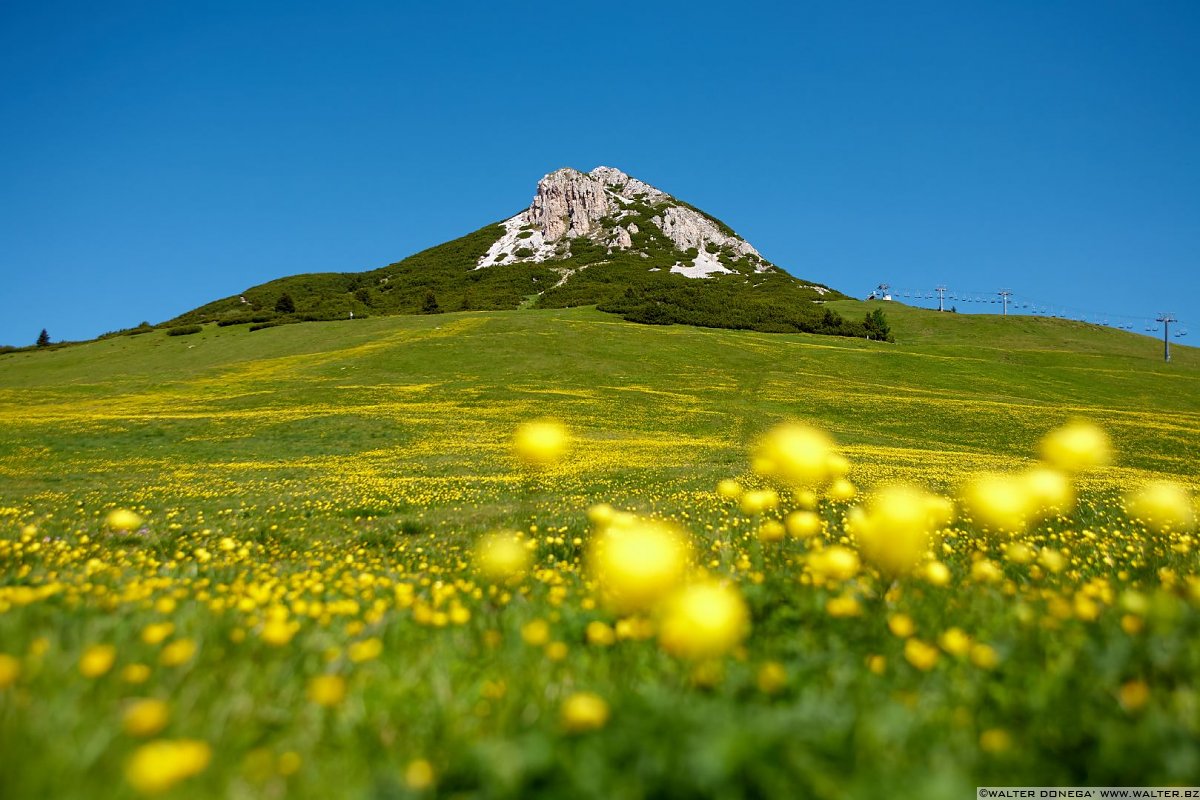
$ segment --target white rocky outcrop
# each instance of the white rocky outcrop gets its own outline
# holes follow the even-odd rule
[[[600,166],[586,174],[566,167],[542,177],[530,207],[504,222],[504,233],[479,261],[476,268],[526,261],[539,262],[570,257],[570,239],[586,237],[611,249],[626,250],[633,246],[632,235],[641,232],[636,223],[618,224],[635,208],[659,207],[661,211],[650,220],[679,251],[694,249],[697,253],[690,264],[676,263],[673,272],[696,278],[734,271],[721,261],[722,254],[734,260],[746,258],[758,273],[774,269],[749,243],[737,236],[725,233],[718,224],[703,214],[677,203],[671,196],[615,168]]]

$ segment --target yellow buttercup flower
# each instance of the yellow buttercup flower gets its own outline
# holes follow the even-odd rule
[[[161,740],[142,745],[134,754],[126,767],[126,779],[138,791],[146,795],[160,794],[185,779],[200,773],[208,766],[212,755],[210,746],[202,741],[187,739],[174,740]]]
[[[530,552],[524,541],[517,533],[506,531],[486,535],[480,541],[475,551],[475,563],[481,573],[490,580],[501,582],[520,579],[526,572],[531,560]]]
[[[727,584],[709,581],[684,587],[670,599],[664,612],[659,633],[660,644],[668,652],[678,657],[693,659],[710,658],[724,654],[737,645],[748,632],[749,624],[747,608],[739,592]]]
[[[1185,487],[1173,482],[1159,480],[1151,483],[1127,496],[1125,500],[1126,510],[1129,516],[1140,521],[1149,528],[1160,533],[1171,532],[1189,532],[1196,526],[1196,514],[1191,497]]]
[[[800,510],[789,513],[785,519],[785,525],[789,535],[802,539],[808,539],[820,533],[822,525],[820,516],[811,511]]]
[[[661,522],[638,518],[628,524],[610,526],[594,539],[590,559],[591,570],[600,587],[602,598],[613,609],[621,613],[650,609],[682,581],[687,562],[687,548],[683,537],[673,528]]]
[[[86,677],[91,678],[102,676],[112,668],[116,658],[116,648],[111,645],[94,645],[85,650],[79,662],[79,669],[81,674]]]
[[[1019,534],[1025,530],[1037,509],[1034,497],[1027,482],[1016,475],[982,474],[968,482],[961,493],[964,506],[977,525],[994,532],[1008,534]]]
[[[1068,477],[1063,473],[1047,467],[1035,467],[1022,475],[1028,495],[1032,513],[1042,517],[1058,514],[1068,514],[1074,509],[1076,501],[1075,491]]]
[[[108,513],[105,519],[105,525],[110,531],[119,532],[131,532],[137,530],[143,523],[143,518],[135,512],[122,508],[112,510]]]
[[[407,788],[414,791],[423,791],[433,786],[435,781],[435,772],[430,762],[425,759],[414,759],[405,767],[404,780]]]
[[[0,689],[4,689],[12,685],[19,678],[21,670],[21,665],[19,660],[11,655],[0,653]]]
[[[550,420],[525,423],[518,428],[513,440],[514,451],[518,458],[528,465],[538,467],[549,466],[559,461],[566,453],[570,444],[570,437],[566,426],[560,422]]]
[[[928,671],[936,665],[939,658],[939,652],[937,648],[917,638],[910,638],[905,641],[904,654],[907,661],[919,670]]]
[[[1040,443],[1040,450],[1042,457],[1050,466],[1068,473],[1076,473],[1091,468],[1109,464],[1112,459],[1112,447],[1108,435],[1099,427],[1091,423],[1079,421],[1067,424],[1047,434]]]
[[[604,727],[609,718],[610,712],[608,704],[603,698],[593,692],[576,692],[568,697],[563,704],[561,711],[561,718],[563,726],[568,732],[577,733],[591,731]]]
[[[167,703],[158,699],[142,699],[134,702],[125,710],[122,721],[123,728],[127,734],[141,737],[154,735],[161,731],[167,724],[169,720],[169,709]]]
[[[941,521],[941,513],[927,492],[907,486],[891,486],[882,488],[871,495],[865,507],[854,509],[847,520],[847,529],[854,534],[863,557],[886,573],[896,575],[911,571],[923,557],[932,544],[934,534]]]
[[[816,575],[823,578],[838,581],[848,580],[856,575],[859,571],[861,566],[859,557],[853,550],[839,545],[836,545],[811,553],[807,559],[810,570]]]
[[[819,487],[828,483],[834,471],[842,468],[843,462],[834,460],[835,452],[832,439],[822,431],[800,423],[784,423],[770,430],[760,441],[754,451],[752,460],[755,471],[762,475],[773,478],[791,487]]]
[[[327,674],[313,677],[308,683],[307,692],[308,699],[315,704],[327,707],[332,707],[341,703],[346,694],[346,682],[342,676]]]
[[[159,662],[165,666],[179,666],[192,659],[198,649],[196,643],[190,639],[179,639],[164,647],[160,654]]]

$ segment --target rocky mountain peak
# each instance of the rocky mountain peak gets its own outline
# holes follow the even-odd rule
[[[478,262],[477,268],[522,262],[544,262],[570,259],[574,243],[583,239],[608,251],[637,249],[640,243],[673,247],[680,257],[670,271],[697,278],[739,271],[738,263],[757,273],[776,270],[754,247],[718,221],[654,187],[612,167],[599,166],[587,173],[566,167],[548,174],[539,181],[531,206],[503,223],[504,233]]]

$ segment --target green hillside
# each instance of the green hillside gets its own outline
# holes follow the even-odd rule
[[[163,324],[174,328],[207,323],[263,327],[294,322],[334,320],[396,314],[423,314],[471,310],[512,310],[521,307],[556,308],[595,306],[629,320],[652,324],[682,323],[707,327],[856,336],[864,334],[863,318],[847,319],[827,312],[817,301],[845,296],[822,285],[802,281],[758,258],[751,259],[710,244],[710,254],[729,272],[697,280],[670,271],[679,262],[689,263],[698,255],[695,248],[680,252],[652,222],[670,204],[694,210],[731,235],[727,225],[671,197],[654,203],[630,199],[623,210],[622,224],[634,228],[629,249],[615,249],[582,236],[563,243],[562,252],[549,260],[507,262],[477,269],[480,259],[505,231],[499,222],[379,269],[364,272],[304,274],[280,278],[197,308]],[[616,221],[606,217],[600,224],[612,229]],[[518,247],[515,252],[525,258],[531,251]]]
[[[1054,319],[950,315],[886,304],[896,341],[638,324],[589,308],[383,316],[259,329],[211,324],[186,337],[158,331],[0,357],[0,792],[11,797],[193,797],[397,798],[415,796],[962,798],[981,785],[1196,785],[1200,778],[1195,678],[1200,672],[1200,566],[1193,536],[1131,520],[1116,495],[1158,476],[1200,489],[1200,352],[1181,346],[1166,366],[1153,339]],[[989,534],[963,513],[908,573],[881,569],[845,523],[851,506],[829,492],[816,507],[816,532],[786,534],[802,496],[784,491],[773,509],[718,495],[718,480],[767,487],[749,468],[748,445],[781,419],[800,419],[832,433],[860,493],[899,480],[950,494],[976,471],[1015,473],[1034,464],[1036,442],[1050,429],[1079,416],[1110,433],[1117,460],[1078,476],[1079,503],[1008,536]],[[671,521],[686,533],[691,580],[735,593],[749,621],[708,658],[680,655],[663,635],[667,610],[614,611],[596,590],[590,541],[604,533],[601,503]],[[562,419],[573,439],[565,459],[538,470],[515,459],[511,437],[523,421]],[[515,529],[529,570],[488,578],[476,549],[483,533]],[[846,299],[829,305],[851,319],[875,306]],[[139,517],[123,528],[109,513],[120,507]],[[834,551],[853,561],[831,568]]]
[[[943,314],[886,303],[896,344],[837,338],[633,325],[591,309],[385,317],[248,331],[245,326],[208,326],[198,335],[120,337],[50,352],[23,352],[0,357],[5,486],[10,503],[60,484],[64,467],[93,489],[92,502],[112,497],[114,487],[156,483],[162,468],[204,473],[238,465],[239,475],[260,480],[286,475],[300,492],[365,452],[404,473],[406,492],[447,461],[477,479],[506,471],[494,457],[508,436],[503,421],[554,414],[610,445],[629,439],[638,449],[660,453],[651,472],[690,488],[707,487],[736,458],[751,435],[779,417],[801,417],[828,428],[847,444],[911,463],[989,457],[1025,457],[1039,432],[1076,414],[1103,419],[1120,442],[1124,464],[1189,475],[1196,460],[1200,359],[1195,348],[1175,347],[1173,364],[1162,364],[1159,344],[1147,337],[1056,319]],[[831,306],[857,318],[879,304],[842,301]],[[591,478],[607,485],[624,481],[607,461]],[[298,469],[285,459],[300,452],[317,459]],[[446,441],[443,451],[421,443]],[[136,453],[115,472],[110,465]],[[48,454],[30,464],[28,452]]]

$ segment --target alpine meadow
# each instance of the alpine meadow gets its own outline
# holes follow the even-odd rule
[[[186,336],[161,329],[0,355],[0,782],[6,797],[758,797],[762,796],[964,798],[978,785],[1194,785],[1200,775],[1200,576],[1195,528],[1200,355],[1182,346],[1165,365],[1152,339],[1066,320],[949,314],[841,298],[821,308],[853,321],[884,308],[893,340],[636,323],[589,306],[380,316],[261,328],[197,319]]]

